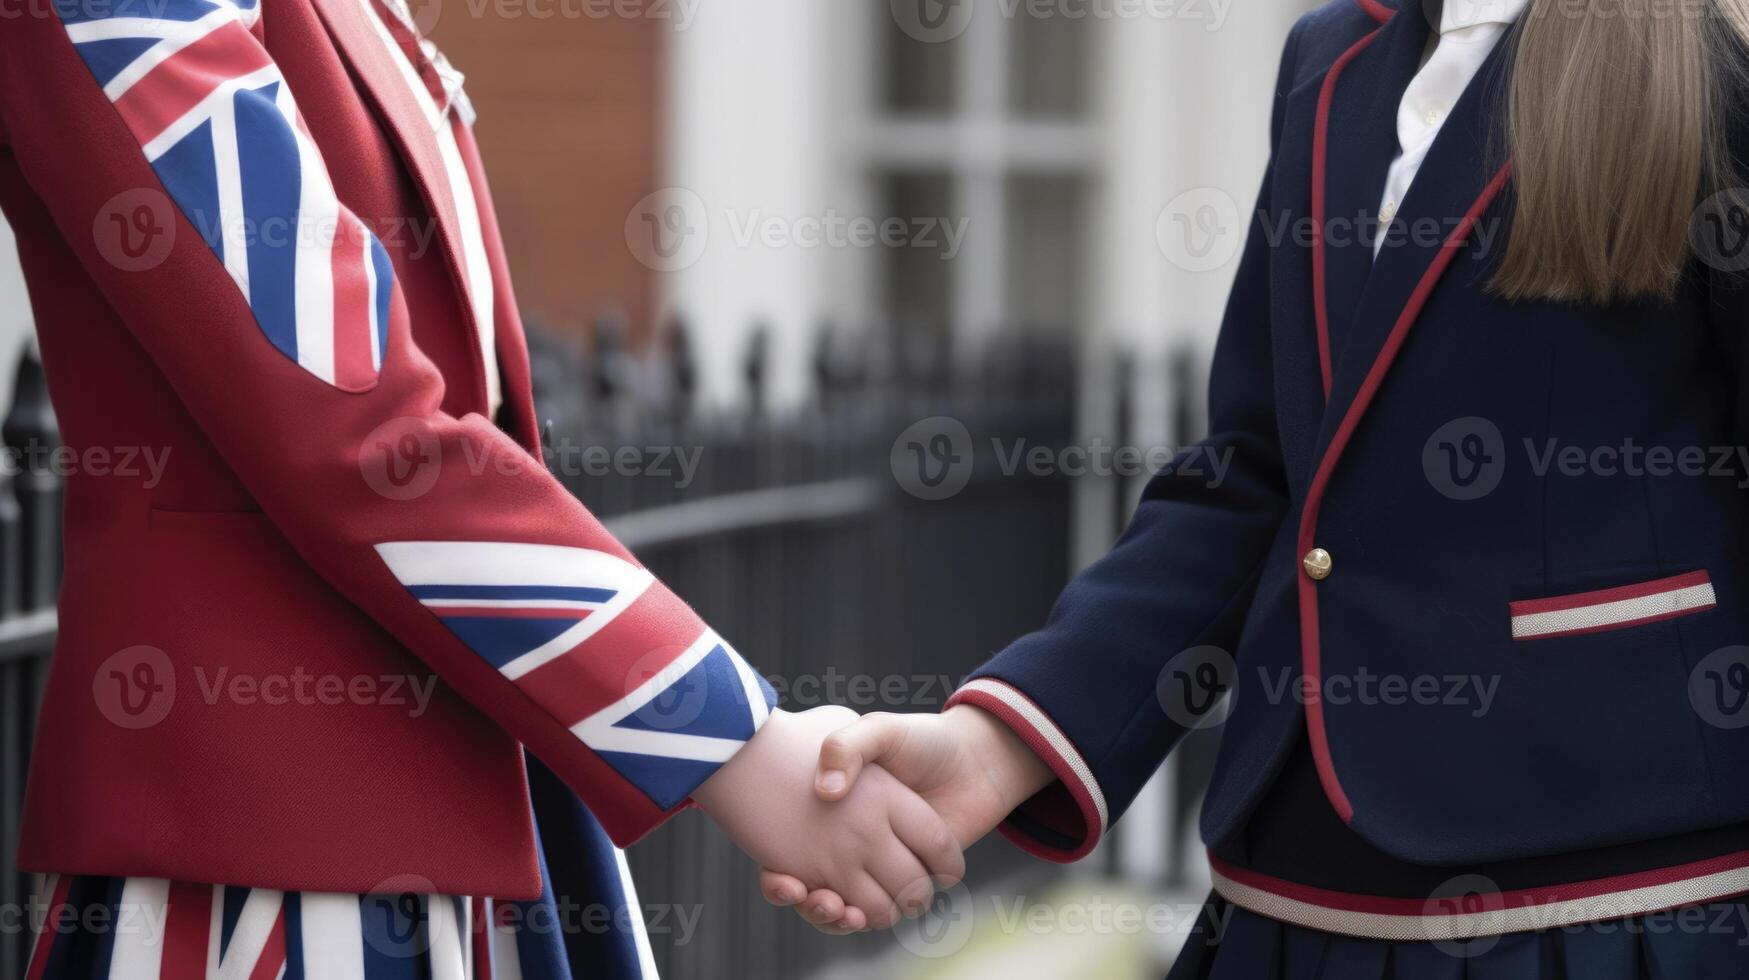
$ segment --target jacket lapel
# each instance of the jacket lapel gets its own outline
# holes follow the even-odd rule
[[[1345,62],[1339,61],[1326,76],[1320,98],[1320,127],[1324,152],[1321,160],[1314,156],[1314,180],[1322,179],[1323,229],[1318,246],[1323,250],[1322,332],[1332,366],[1347,346],[1354,313],[1374,271],[1373,244],[1381,198],[1389,167],[1397,151],[1397,107],[1404,91],[1416,72],[1430,31],[1419,0],[1401,0],[1404,7],[1383,24],[1375,38]]]
[[[1437,136],[1404,201],[1355,303],[1335,370],[1331,405],[1346,405],[1371,369],[1394,326],[1462,221],[1501,171],[1503,142],[1494,124],[1509,44],[1504,38],[1459,100]],[[1499,222],[1479,222],[1468,237],[1471,243],[1499,247],[1503,232]]]
[[[434,240],[444,256],[455,288],[461,315],[473,337],[480,331],[469,295],[456,206],[436,133],[439,125],[450,125],[450,120],[440,114],[439,104],[429,97],[428,81],[415,73],[411,78],[395,57],[392,45],[397,43],[379,18],[373,18],[363,5],[371,0],[312,0],[329,33],[377,111],[380,122],[397,149],[435,224]],[[473,345],[477,389],[483,411],[485,403],[484,363]]]

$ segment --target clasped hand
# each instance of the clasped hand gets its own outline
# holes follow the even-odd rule
[[[761,889],[771,904],[790,907],[821,931],[836,934],[887,927],[927,909],[935,889],[957,883],[965,872],[963,849],[995,828],[1015,807],[1049,783],[1051,773],[1010,729],[980,709],[962,704],[940,714],[857,716],[847,708],[823,707],[800,713],[775,712],[758,734],[695,793],[695,799],[762,868]]]

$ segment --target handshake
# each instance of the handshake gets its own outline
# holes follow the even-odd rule
[[[694,799],[743,850],[762,865],[761,890],[773,905],[795,907],[798,914],[823,932],[834,934],[883,929],[928,910],[935,890],[958,881],[965,872],[963,848],[980,839],[1053,778],[1048,768],[1006,725],[980,708],[959,704],[939,714],[858,716],[846,707],[822,707],[799,713],[775,711],[753,739],[694,792]]]

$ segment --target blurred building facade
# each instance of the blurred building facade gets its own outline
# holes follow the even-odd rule
[[[559,329],[581,329],[603,307],[625,311],[636,335],[676,314],[694,326],[707,402],[735,398],[738,364],[753,324],[769,327],[774,341],[773,395],[782,402],[801,395],[814,333],[822,326],[945,334],[960,350],[997,331],[1070,331],[1087,346],[1119,345],[1142,354],[1212,339],[1233,262],[1175,262],[1170,236],[1213,232],[1237,239],[1236,212],[1211,213],[1221,226],[1176,228],[1177,214],[1216,193],[1241,213],[1251,205],[1267,155],[1267,119],[1281,41],[1306,0],[1240,5],[1227,0],[889,0],[845,5],[794,0],[426,0],[442,4],[432,33],[467,75],[521,298],[530,315]]]

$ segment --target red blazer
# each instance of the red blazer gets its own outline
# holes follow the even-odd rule
[[[458,75],[382,0],[104,0],[55,0],[0,28],[0,205],[16,233],[53,397],[75,472],[67,479],[62,627],[31,767],[20,855],[24,868],[45,872],[142,876],[331,892],[405,889],[524,898],[540,883],[519,742],[561,774],[622,846],[658,825],[765,720],[771,691],[683,602],[654,580],[541,465],[527,354]],[[488,421],[488,359],[479,340],[489,325],[503,390],[502,430]]]

